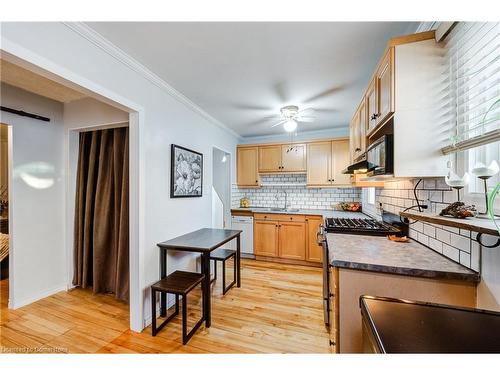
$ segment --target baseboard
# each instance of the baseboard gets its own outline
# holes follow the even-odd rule
[[[39,300],[50,296],[59,292],[68,290],[66,284],[63,284],[56,287],[39,292],[37,295],[14,300],[9,296],[9,309],[17,309],[30,304]]]

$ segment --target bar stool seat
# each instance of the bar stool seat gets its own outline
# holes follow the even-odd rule
[[[205,312],[202,307],[202,317],[188,333],[187,330],[187,294],[198,285],[203,282],[205,278],[203,274],[183,271],[175,271],[166,277],[157,282],[151,286],[152,312],[152,336],[154,336],[170,321],[179,314],[179,296],[182,296],[182,320],[183,344],[186,344],[192,336],[201,325],[205,317]],[[175,312],[157,327],[156,324],[156,292],[174,294],[175,296]]]
[[[236,281],[237,266],[236,263],[236,251],[232,250],[219,248],[215,250],[210,253],[210,260],[214,260],[214,278],[209,282],[211,283],[215,282],[217,278],[217,261],[222,261],[222,282],[223,296],[235,285]],[[225,278],[226,274],[225,269],[225,263],[230,258],[234,258],[234,278],[232,282],[226,287]]]

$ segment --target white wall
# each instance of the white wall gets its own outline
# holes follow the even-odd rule
[[[63,127],[62,123],[63,107],[61,103],[6,85],[2,85],[1,96],[2,105],[38,114],[50,118],[51,122],[44,122],[4,112],[0,112],[0,121],[12,126],[12,159],[13,175],[10,201],[11,233],[12,239],[10,279],[13,283],[11,287],[10,306],[18,307],[66,288],[66,273],[64,243],[64,195],[65,183],[63,151]],[[52,185],[44,188],[36,185],[46,183]]]
[[[238,138],[209,120],[193,107],[184,104],[162,85],[147,79],[135,69],[124,63],[63,23],[2,23],[2,48],[11,54],[38,61],[47,69],[57,69],[66,76],[78,76],[81,84],[105,94],[110,93],[140,107],[142,112],[139,146],[139,164],[144,177],[139,183],[140,194],[140,246],[129,250],[139,252],[139,278],[141,298],[137,303],[143,305],[144,319],[149,319],[149,286],[159,277],[159,253],[156,243],[211,224],[212,146],[231,151],[231,159],[235,161],[235,151]],[[204,154],[203,198],[169,199],[170,145],[173,143],[188,147]],[[178,269],[195,269],[194,256],[183,254],[170,254],[168,258],[168,272]],[[233,166],[232,181],[235,175]]]

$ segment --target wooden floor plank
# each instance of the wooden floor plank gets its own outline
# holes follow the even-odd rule
[[[156,337],[152,337],[150,326],[140,333],[129,331],[129,307],[125,303],[105,294],[93,294],[91,290],[77,289],[66,292],[61,292],[14,311],[7,308],[7,279],[0,282],[1,299],[0,314],[0,347],[10,350],[14,348],[53,348],[71,353],[328,353],[328,336],[323,322],[322,303],[322,277],[320,268],[275,263],[242,259],[242,288],[232,288],[226,295],[222,296],[220,279],[212,287],[212,326],[208,329],[202,326],[187,344],[182,346],[180,317],[174,318]],[[189,323],[193,324],[201,314],[201,290],[195,290],[190,293],[188,303]]]

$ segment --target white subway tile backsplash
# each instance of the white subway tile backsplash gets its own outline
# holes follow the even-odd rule
[[[262,187],[258,189],[254,188],[250,189],[239,188],[235,183],[232,187],[232,192],[231,201],[232,207],[239,207],[240,198],[248,197],[250,201],[250,206],[269,207],[284,206],[285,202],[285,191],[287,194],[287,203],[289,207],[303,209],[332,209],[342,202],[361,201],[361,189],[357,188],[339,188],[335,187],[322,189],[306,187],[306,174],[285,174],[281,175],[262,175],[261,178]],[[298,184],[287,186],[264,186],[270,184]]]
[[[434,250],[465,266],[478,271],[479,267],[479,244],[474,240],[475,234],[467,231],[445,226],[417,222],[410,226],[410,237],[428,246]],[[418,178],[408,180],[387,182],[384,189],[376,189],[376,201],[382,202],[384,210],[397,214],[403,209],[415,205],[413,190]],[[430,205],[426,212],[438,213],[451,203],[457,200],[456,192],[446,185],[444,178],[427,178],[417,187],[417,195],[421,203]]]
[[[460,261],[459,250],[453,247],[446,244],[443,244],[443,255],[444,255],[453,260],[457,262],[459,262]]]
[[[470,239],[463,236],[451,233],[451,239],[450,243],[452,246],[457,248],[468,253],[470,253]]]
[[[439,241],[450,244],[451,239],[451,233],[445,230],[441,229],[436,229],[436,237]]]
[[[433,226],[429,224],[424,224],[423,226],[423,230],[425,234],[431,237],[435,238],[436,234],[436,228]]]

